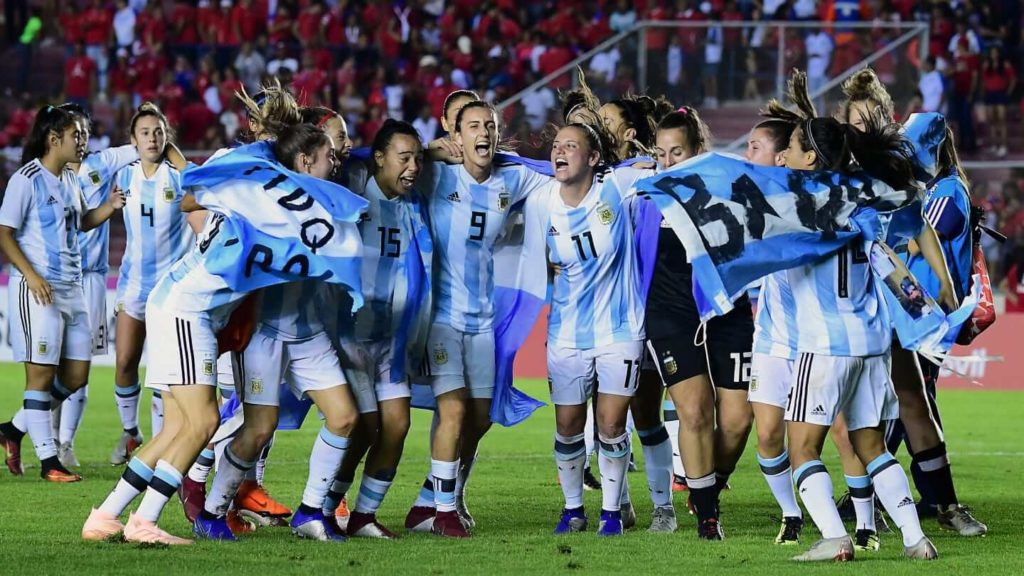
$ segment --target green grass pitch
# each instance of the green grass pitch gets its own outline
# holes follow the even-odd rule
[[[990,528],[990,536],[972,541],[939,530],[933,519],[924,523],[941,554],[937,563],[914,563],[903,559],[899,534],[884,535],[879,554],[861,554],[853,565],[795,565],[787,559],[813,542],[818,534],[809,522],[800,547],[781,548],[771,544],[779,526],[772,516],[779,514],[757,467],[752,441],[722,501],[726,541],[717,544],[698,541],[682,494],[675,495],[681,528],[675,535],[646,534],[651,508],[643,472],[630,474],[631,491],[638,510],[639,526],[619,539],[600,539],[593,533],[601,495],[588,491],[586,501],[592,524],[591,532],[557,538],[551,534],[562,504],[552,453],[553,412],[545,407],[518,428],[493,430],[484,442],[466,499],[479,525],[472,540],[445,541],[428,535],[405,535],[395,542],[355,540],[340,544],[299,541],[284,528],[265,528],[235,544],[203,542],[184,548],[144,548],[128,544],[81,542],[78,532],[91,506],[97,505],[114,485],[121,470],[105,464],[120,428],[113,399],[111,368],[94,368],[89,404],[76,445],[85,481],[67,486],[41,482],[30,441],[23,442],[27,476],[17,479],[0,469],[0,573],[63,574],[332,574],[341,573],[430,575],[443,574],[788,574],[1024,574],[1024,503],[1019,486],[1024,473],[1024,450],[1020,441],[1023,392],[939,391],[960,496]],[[265,479],[272,494],[291,506],[297,505],[304,484],[309,451],[318,423],[312,415],[301,431],[278,434]],[[415,410],[413,427],[396,482],[380,514],[383,524],[398,530],[428,468],[428,416]],[[19,365],[0,364],[0,418],[8,419],[20,404],[23,379]],[[179,536],[190,533],[178,502],[172,500],[160,525]],[[842,477],[834,449],[828,447],[825,458],[836,481]],[[542,399],[547,396],[542,381],[521,382],[524,388]],[[141,409],[144,432],[149,430],[149,396],[147,392]]]

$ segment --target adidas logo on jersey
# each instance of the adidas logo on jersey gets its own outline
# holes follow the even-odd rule
[[[47,200],[47,205],[53,205],[58,203],[57,199],[54,196],[50,195],[48,201]]]
[[[556,228],[556,227],[552,225],[549,229],[548,235],[551,236],[559,236],[560,234]]]
[[[815,416],[825,416],[826,414],[825,410],[822,405],[818,404],[812,411],[811,414]]]
[[[447,196],[446,199],[451,202],[457,203],[461,202],[459,195],[457,191],[455,191]]]
[[[901,508],[907,506],[914,506],[914,501],[909,497],[904,497],[898,505],[897,508]]]

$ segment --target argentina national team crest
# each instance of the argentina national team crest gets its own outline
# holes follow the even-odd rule
[[[89,171],[89,177],[92,184],[97,186],[101,183],[101,179],[100,174],[96,171]]]
[[[667,354],[662,358],[662,363],[665,369],[666,375],[671,375],[676,373],[678,369],[678,365],[674,358],[671,354]]]
[[[498,205],[499,211],[503,211],[507,210],[510,206],[511,196],[508,192],[503,190],[498,196]]]
[[[44,355],[48,352],[48,343],[46,339],[40,339],[37,344],[38,353]]]
[[[447,363],[448,359],[448,354],[445,346],[439,343],[435,347],[433,353],[434,363],[438,365],[443,365]]]
[[[250,381],[250,393],[255,395],[256,394],[260,394],[263,390],[263,382],[261,378],[252,378]]]
[[[212,376],[215,372],[215,360],[213,359],[207,358],[203,360],[203,374],[207,376]]]
[[[163,190],[163,197],[164,201],[169,203],[174,201],[176,196],[175,192],[172,188],[168,187]]]
[[[600,222],[604,225],[610,225],[614,220],[614,213],[612,209],[605,203],[600,203],[597,208],[597,214]]]

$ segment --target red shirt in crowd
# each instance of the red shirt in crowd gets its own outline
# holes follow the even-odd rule
[[[287,43],[293,40],[293,27],[294,21],[289,14],[285,13],[279,9],[278,13],[274,17],[274,19],[269,28],[269,40],[271,44],[275,44],[283,42]]]
[[[328,45],[335,46],[345,45],[347,41],[345,33],[344,14],[340,6],[335,6],[322,16],[320,25],[323,31],[325,41]]]
[[[112,94],[127,94],[131,93],[131,79],[128,66],[119,62],[112,62],[108,70],[108,88]]]
[[[387,59],[397,59],[400,53],[401,47],[401,36],[398,23],[394,20],[390,20],[378,28],[377,40],[382,56]]]
[[[183,108],[181,114],[181,121],[178,128],[182,143],[187,146],[193,146],[201,142],[205,135],[208,126],[216,124],[217,118],[213,112],[209,110],[202,100],[194,100]]]
[[[443,117],[443,107],[445,99],[451,93],[459,88],[453,84],[441,84],[431,88],[427,94],[427,99],[434,117],[439,118]]]
[[[59,21],[64,33],[64,38],[66,46],[73,46],[80,41],[84,41],[83,20],[82,15],[76,11],[68,11],[60,15]]]
[[[65,61],[65,90],[66,96],[76,98],[87,98],[91,96],[92,81],[97,69],[96,65],[92,59],[84,55],[72,56]]]
[[[328,48],[321,46],[320,47],[308,48],[307,51],[313,59],[314,67],[321,70],[329,70],[334,68],[334,57],[332,52]]]
[[[568,47],[562,46],[554,46],[545,51],[539,58],[539,68],[541,76],[546,76],[557,70],[572,61],[574,57],[573,53]],[[568,75],[563,75],[551,82],[551,87],[555,89],[561,89],[568,88],[570,84],[570,80]]]
[[[198,15],[197,10],[186,2],[178,2],[174,7],[171,13],[171,23],[175,29],[173,40],[176,44],[191,45],[200,43],[197,28],[200,24],[197,19]]]
[[[136,58],[132,64],[129,73],[134,81],[134,92],[141,95],[154,93],[159,85],[161,73],[167,66],[167,62],[165,58],[146,52]]]
[[[165,45],[169,23],[163,16],[162,11],[158,14],[154,14],[147,12],[142,12],[137,17],[137,29],[140,33],[140,38],[148,48],[153,48],[156,44]]]
[[[170,125],[177,125],[180,121],[185,102],[184,91],[181,86],[175,82],[173,76],[171,76],[159,85],[158,92],[161,110],[164,112]]]
[[[11,113],[6,130],[7,133],[13,138],[22,139],[28,135],[35,120],[36,109],[29,107],[27,108],[17,108]]]
[[[328,75],[323,69],[304,69],[295,74],[292,83],[293,87],[298,103],[302,106],[320,106],[328,103],[322,101],[322,96],[328,82]]]
[[[235,29],[230,10],[222,10],[211,13],[208,22],[209,27],[208,37],[213,39],[215,44],[219,46],[238,46],[240,42]]]
[[[694,54],[701,48],[702,43],[708,32],[706,28],[702,27],[681,27],[678,32],[682,50],[684,54]],[[676,14],[676,20],[684,22],[702,22],[708,19],[701,11],[694,9],[689,9]]]
[[[970,92],[974,87],[972,83],[978,70],[979,64],[979,59],[976,54],[962,53],[954,57],[953,62],[953,93],[962,97],[971,96]]]
[[[83,39],[86,45],[105,45],[110,40],[112,29],[112,23],[113,17],[111,12],[99,6],[91,6],[81,14],[81,24],[83,32]]]
[[[1010,86],[1012,80],[1015,80],[1016,73],[1012,65],[1008,62],[1004,60],[1002,69],[990,68],[987,64],[982,73],[982,83],[985,93],[993,93],[1006,94]]]
[[[611,35],[611,30],[607,18],[589,20],[579,31],[579,38],[583,49],[588,50],[592,48]]]
[[[235,23],[240,40],[244,42],[254,42],[264,33],[264,24],[265,20],[257,10],[256,6],[251,2],[240,2],[231,9],[231,20]]]
[[[301,42],[305,43],[312,39],[319,37],[321,29],[321,19],[324,14],[321,5],[317,4],[311,4],[304,9],[300,13],[297,20],[297,30],[298,36]]]
[[[668,29],[664,28],[652,27],[647,30],[647,35],[646,42],[648,51],[656,50],[663,51],[667,49],[668,43]],[[647,14],[646,20],[662,21],[670,18],[669,10],[663,6],[659,5],[650,10]]]

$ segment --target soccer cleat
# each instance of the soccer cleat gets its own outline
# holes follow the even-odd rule
[[[621,503],[620,511],[621,519],[623,529],[627,530],[635,527],[637,520],[636,513],[631,501]]]
[[[656,533],[674,533],[677,529],[677,522],[674,508],[670,506],[658,507],[654,509],[652,516],[652,523],[647,532]]]
[[[697,529],[699,539],[714,541],[719,541],[724,540],[724,531],[721,524],[717,518],[708,518],[698,524]]]
[[[555,534],[564,534],[576,532],[585,532],[588,526],[588,521],[583,507],[572,509],[563,509],[560,520],[554,531]]]
[[[15,440],[0,433],[0,442],[3,446],[6,456],[5,462],[12,475],[18,476],[22,476],[24,472],[21,460],[21,439]]]
[[[252,480],[244,480],[240,486],[234,500],[234,507],[247,518],[258,517],[253,519],[263,525],[269,525],[267,518],[284,518],[292,515],[292,510],[271,497],[264,487]]]
[[[206,514],[200,514],[193,525],[193,534],[199,539],[225,541],[238,541],[228,524],[226,516],[208,518]]]
[[[206,490],[206,485],[198,482],[190,478],[186,475],[183,479],[178,491],[178,495],[182,502],[185,515],[189,522],[194,524],[205,506]]]
[[[622,520],[621,511],[615,511],[601,510],[599,528],[597,532],[598,536],[621,536],[624,530]]]
[[[674,475],[673,479],[672,490],[674,492],[678,492],[687,491],[688,488],[685,477]]]
[[[347,497],[343,497],[334,512],[334,516],[330,517],[334,519],[334,526],[331,527],[336,529],[336,531],[343,533],[347,533],[347,527],[350,517],[351,512],[348,506]]]
[[[827,561],[844,562],[854,560],[854,547],[853,542],[847,534],[840,537],[820,540],[813,545],[808,551],[792,558],[792,560],[800,562]]]
[[[227,524],[233,534],[238,535],[249,534],[256,531],[256,525],[248,520],[235,509],[230,509],[226,515]]]
[[[436,513],[435,507],[415,506],[410,509],[405,520],[405,528],[412,532],[431,532]]]
[[[41,478],[46,481],[56,483],[72,483],[81,481],[82,477],[78,474],[69,471],[61,466],[42,470],[40,474]]]
[[[864,552],[877,552],[880,548],[880,539],[875,530],[859,529],[855,531],[854,542],[856,550]]]
[[[431,528],[431,532],[435,535],[456,538],[467,538],[471,536],[456,511],[436,511]]]
[[[874,511],[875,509],[875,525],[878,533],[892,533],[892,529],[886,520],[882,510],[883,507],[876,497]]]
[[[585,490],[601,490],[602,486],[600,481],[592,472],[590,466],[584,469],[583,483]]]
[[[466,506],[464,496],[457,495],[455,505],[460,518],[465,526],[467,530],[472,530],[476,525],[474,519]]]
[[[310,513],[306,513],[299,509],[292,517],[290,524],[293,533],[301,538],[322,541],[332,541],[343,542],[347,540],[345,536],[330,529],[325,521],[322,511],[317,510]]]
[[[911,559],[920,560],[933,560],[938,558],[938,554],[937,550],[931,541],[927,537],[923,537],[919,542],[911,546],[905,547],[904,556]]]
[[[398,538],[395,534],[379,523],[375,514],[353,512],[349,518],[346,532],[349,537],[360,537],[392,540]]]
[[[122,533],[124,529],[124,525],[120,522],[118,518],[100,510],[93,508],[82,529],[81,535],[83,540],[92,541],[103,541]]]
[[[841,518],[844,522],[856,520],[856,513],[855,506],[849,491],[848,491],[836,500],[836,506]]]
[[[116,446],[111,453],[110,460],[111,465],[117,466],[126,464],[131,458],[134,451],[143,443],[144,439],[141,432],[134,436],[125,431],[123,431]]]
[[[984,536],[987,532],[987,526],[983,523],[974,518],[969,508],[958,504],[945,510],[939,510],[937,517],[939,525],[942,529],[954,531],[965,537]]]
[[[799,538],[804,522],[801,517],[783,517],[779,532],[774,541],[775,544],[784,546],[791,545],[799,544]]]
[[[177,545],[188,545],[193,543],[192,540],[176,537],[164,531],[157,526],[155,522],[145,520],[134,514],[129,514],[129,520],[125,525],[123,533],[126,541],[135,543],[152,544]]]
[[[58,445],[58,459],[65,468],[80,467],[80,464],[74,452],[73,446],[68,442]]]

